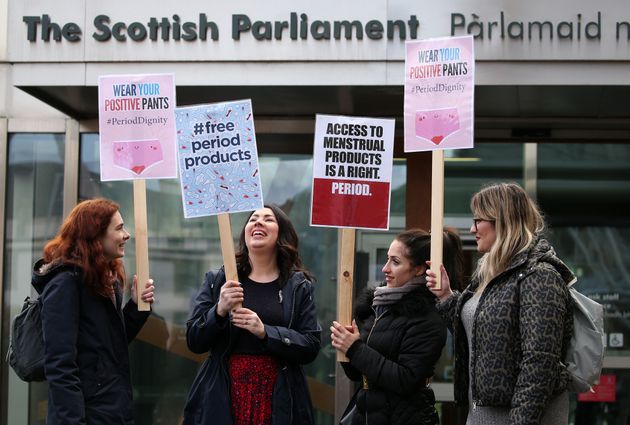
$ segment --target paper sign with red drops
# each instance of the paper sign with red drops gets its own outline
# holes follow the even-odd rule
[[[259,168],[251,100],[241,100],[188,107],[176,108],[176,117],[180,176],[184,214],[188,218],[255,210],[263,206],[262,191]]]

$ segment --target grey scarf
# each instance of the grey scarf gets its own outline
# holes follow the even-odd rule
[[[402,286],[400,287],[386,287],[388,286],[377,287],[374,292],[374,297],[372,305],[373,307],[394,304],[401,300],[404,295],[418,288],[426,285],[426,276],[423,275],[418,277],[414,277]]]

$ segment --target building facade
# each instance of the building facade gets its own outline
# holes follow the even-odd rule
[[[178,106],[252,98],[256,124],[264,200],[280,205],[290,215],[300,235],[303,260],[317,277],[316,303],[324,330],[335,317],[338,231],[309,227],[314,120],[317,113],[396,118],[396,133],[390,232],[357,232],[356,289],[378,282],[391,236],[404,228],[430,225],[431,154],[404,154],[402,127],[405,41],[471,33],[475,40],[475,148],[445,153],[445,223],[461,230],[470,270],[477,256],[468,231],[472,219],[468,206],[470,195],[487,182],[507,180],[520,182],[539,202],[550,225],[549,238],[580,279],[578,289],[605,304],[608,349],[605,361],[605,384],[593,401],[572,397],[572,424],[626,424],[629,416],[630,349],[624,338],[630,326],[630,11],[625,0],[508,3],[496,0],[431,3],[399,0],[293,1],[234,0],[228,3],[111,0],[105,4],[83,0],[34,1],[0,0],[0,121],[0,290],[0,347],[6,352],[10,318],[18,312],[25,297],[31,294],[30,271],[45,242],[54,235],[63,218],[79,199],[102,196],[117,200],[133,233],[132,185],[128,182],[101,182],[99,170],[97,82],[101,74],[174,73]],[[131,349],[137,424],[178,424],[189,385],[203,356],[190,354],[185,345],[185,320],[205,271],[222,265],[216,219],[183,219],[178,180],[147,180],[150,271],[156,282],[158,301],[151,319]],[[318,424],[333,424],[353,390],[340,373],[326,331],[321,353],[307,370]],[[0,368],[0,424],[44,424],[46,408],[46,384],[23,384],[4,362]],[[434,381],[443,423],[457,424],[452,393],[452,351],[446,346]],[[124,262],[130,275],[136,266],[132,245]],[[231,218],[236,236],[245,216]]]

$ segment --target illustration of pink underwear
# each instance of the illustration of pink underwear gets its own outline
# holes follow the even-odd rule
[[[445,108],[443,109],[417,111],[415,119],[415,130],[417,136],[431,141],[437,146],[446,138],[456,132],[460,129],[458,112],[457,108]]]
[[[145,170],[153,165],[162,161],[163,157],[162,149],[159,141],[155,139],[147,140],[117,141],[113,142],[113,150],[114,164],[118,166],[129,170],[139,175]]]

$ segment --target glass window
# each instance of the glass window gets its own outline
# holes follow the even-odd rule
[[[578,279],[576,289],[603,304],[605,308],[605,325],[607,344],[606,356],[630,356],[630,255],[630,151],[630,145],[614,144],[546,144],[538,146],[538,199],[550,225],[549,238],[559,255],[575,273]],[[627,382],[629,373],[627,369],[607,369],[602,372],[616,378],[616,402],[578,402],[574,399],[575,412],[573,420],[575,424],[600,423],[625,424],[630,416],[627,406],[619,401],[628,398]]]
[[[554,144],[539,146],[539,183],[538,187],[539,201],[551,225],[550,237],[557,251],[577,275],[578,281],[576,289],[605,305],[605,326],[608,337],[607,356],[630,355],[630,255],[630,154],[630,146],[617,144]]]
[[[503,181],[511,181],[522,184],[523,172],[523,145],[512,143],[478,143],[471,149],[445,150],[445,190],[444,199],[445,223],[462,230],[462,236],[466,236],[470,227],[472,218],[469,206],[472,195],[481,189],[486,184]]]
[[[36,259],[40,257],[44,243],[55,235],[62,220],[63,208],[64,146],[64,138],[62,134],[13,134],[9,136],[6,197],[6,208],[4,268],[4,308],[5,316],[2,321],[8,324],[11,318],[20,311],[24,300],[28,296],[37,296],[30,284],[32,267]],[[11,370],[7,375],[8,384],[7,401],[7,424],[44,424],[47,405],[46,383],[25,384]],[[8,342],[8,333],[3,333],[2,353],[5,353]],[[4,362],[2,368],[8,367]]]
[[[156,303],[153,314],[135,342],[130,345],[137,425],[158,423],[179,423],[186,396],[200,363],[205,357],[192,354],[187,350],[185,338],[185,322],[192,303],[207,270],[218,268],[222,262],[216,217],[184,219],[179,181],[175,179],[146,180],[147,197],[150,273],[156,283]],[[322,337],[322,349],[316,361],[306,368],[318,424],[333,424],[335,354],[326,330],[336,314],[336,285],[337,229],[309,227],[312,175],[312,156],[302,154],[269,154],[260,156],[260,164],[264,202],[278,204],[290,217],[300,237],[300,252],[306,266],[316,277],[316,300],[319,318],[325,331]],[[100,196],[111,198],[120,204],[124,220],[133,236],[133,198],[132,182],[100,182],[98,134],[83,134],[81,140],[80,198],[90,198]],[[135,245],[132,236],[125,259],[127,274],[131,276],[135,268]],[[237,239],[248,214],[232,214],[231,218],[233,235]]]
[[[619,226],[626,227],[630,225],[630,166],[630,146],[626,144],[573,144],[560,143],[538,145],[538,199],[552,226]]]
[[[407,168],[405,159],[394,159],[392,170],[390,208],[390,228],[405,228],[406,189],[406,176]]]

